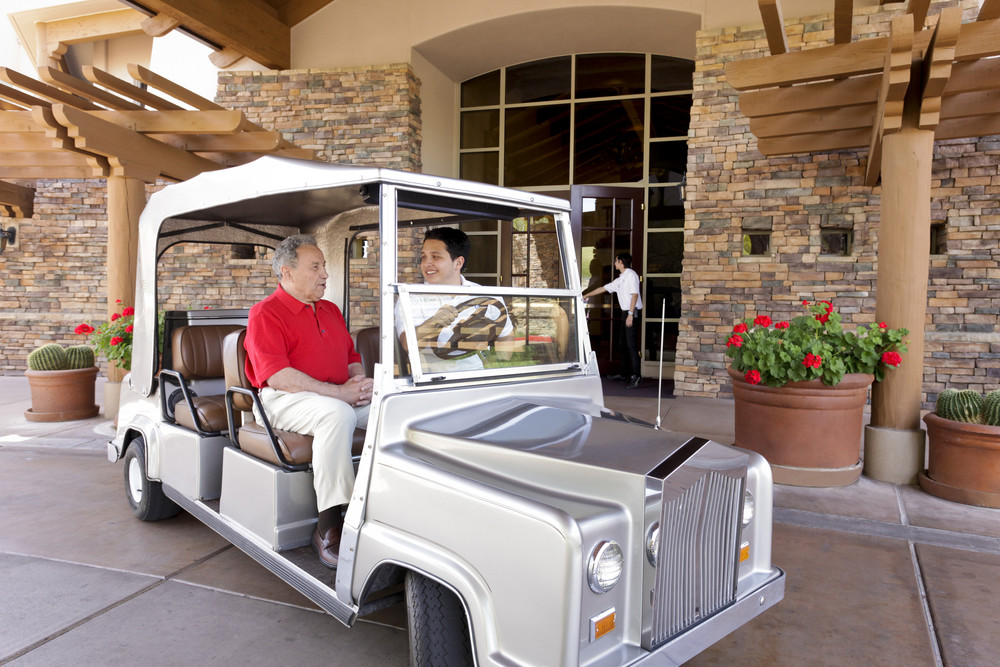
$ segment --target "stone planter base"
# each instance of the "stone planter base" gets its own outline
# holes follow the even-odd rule
[[[69,370],[47,371],[26,371],[25,375],[28,379],[31,393],[32,407],[25,411],[24,416],[30,422],[53,422],[85,419],[96,416],[100,411],[95,402],[95,389],[98,370],[95,366],[90,368]]]
[[[868,425],[865,429],[864,448],[864,475],[876,480],[896,484],[912,485],[917,483],[917,476],[925,467],[925,449],[926,433],[921,429],[912,431],[877,427]]]
[[[779,465],[771,464],[774,483],[804,487],[827,487],[846,486],[854,483],[860,478],[862,470],[862,463],[860,459],[855,465],[841,468],[809,468]]]
[[[956,487],[936,481],[927,476],[926,472],[919,472],[918,481],[920,488],[932,495],[954,502],[970,505],[991,508],[1000,509],[1000,494]]]

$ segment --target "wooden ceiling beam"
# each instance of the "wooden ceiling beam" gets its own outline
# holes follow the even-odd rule
[[[224,69],[233,65],[245,56],[244,52],[231,47],[226,47],[222,49],[215,51],[209,55],[210,62],[219,69]]]
[[[70,45],[94,41],[111,39],[143,33],[141,23],[144,17],[140,12],[130,8],[123,8],[56,20],[45,21],[45,34],[49,44],[60,44]]]
[[[0,133],[0,154],[6,153],[26,151],[56,151],[52,145],[52,140],[42,132],[17,132],[5,133]]]
[[[104,178],[103,174],[94,172],[93,168],[80,166],[40,167],[22,167],[8,166],[0,163],[0,179],[87,179]]]
[[[142,0],[142,5],[154,13],[167,15],[179,21],[182,26],[201,37],[222,47],[229,47],[239,51],[269,69],[289,69],[291,65],[291,39],[290,28],[279,20],[277,16],[254,3],[243,0],[217,0],[211,3],[200,0]]]
[[[38,71],[41,78],[52,85],[90,100],[95,103],[117,109],[142,110],[141,106],[83,80],[50,67],[39,67]]]
[[[750,118],[799,112],[812,111],[877,103],[881,77],[876,75],[812,83],[794,86],[743,93],[739,98],[741,112]]]
[[[132,78],[153,88],[168,96],[200,110],[225,110],[225,108],[155,73],[140,65],[132,63],[127,66],[128,71]]]
[[[45,106],[50,106],[49,102],[24,92],[21,90],[0,83],[0,98],[24,108],[36,105]]]
[[[279,131],[255,131],[223,135],[207,135],[149,134],[149,137],[181,149],[196,152],[257,152],[270,153],[279,149],[282,145],[282,137]]]
[[[862,148],[868,144],[871,133],[870,127],[860,130],[852,130],[834,131],[815,134],[806,134],[758,139],[758,148],[765,156],[771,156],[830,151]]]
[[[131,176],[150,182],[160,175],[177,180],[185,180],[205,171],[217,169],[222,165],[146,137],[141,134],[108,122],[80,110],[64,105],[54,105],[51,111],[57,122],[67,129],[77,148],[107,157],[112,167],[112,175]]]
[[[292,27],[296,25],[329,4],[333,0],[283,0],[278,7],[278,17],[281,22],[287,26]]]
[[[88,100],[68,93],[56,87],[34,79],[9,68],[0,67],[0,81],[24,90],[53,103],[66,104],[83,109],[96,110],[100,108]]]
[[[913,19],[914,31],[918,32],[924,28],[928,11],[930,0],[910,0],[907,9],[908,13],[913,15]]]
[[[853,0],[835,0],[834,21],[834,44],[846,44],[851,42],[853,38]]]
[[[837,109],[800,112],[754,119],[750,120],[750,130],[758,139],[809,133],[820,133],[829,131],[870,129],[874,121],[876,106],[874,102],[867,105],[845,107]]]
[[[2,154],[2,162],[4,166],[11,167],[90,167],[86,157],[81,154],[67,151],[44,150],[40,151],[25,151]]]
[[[977,18],[978,21],[983,21],[996,19],[1000,19],[1000,0],[984,0],[980,8],[980,11]]]
[[[190,134],[227,134],[240,132],[245,126],[247,122],[242,112],[235,110],[201,111],[182,110],[155,111],[151,110],[135,111],[122,111],[108,110],[91,112],[94,117],[132,131],[143,133]]]
[[[917,125],[919,129],[932,130],[936,127],[940,119],[941,98],[950,77],[955,53],[955,48],[962,20],[962,11],[960,7],[945,8],[939,15],[932,39],[923,63],[922,95],[920,105],[920,113]]]
[[[954,119],[982,115],[996,114],[1000,106],[1000,87],[989,90],[961,93],[943,97],[941,101],[940,114],[942,122],[946,119]]]
[[[866,171],[866,185],[873,187],[878,183],[881,173],[883,135],[897,131],[901,128],[906,94],[910,84],[914,36],[913,22],[905,15],[893,19],[890,24],[889,47],[886,54],[878,103],[868,142],[869,150]]]
[[[0,203],[9,209],[13,215],[10,217],[27,218],[33,217],[33,206],[35,190],[33,188],[22,186],[5,181],[0,181]]]
[[[985,115],[973,116],[951,119],[942,119],[935,132],[935,138],[940,140],[979,137],[993,135],[1000,135],[1000,114],[994,112]]]
[[[945,88],[944,96],[960,93],[984,90],[1000,86],[1000,59],[984,59],[984,60],[961,62],[953,64],[951,76]]]
[[[133,100],[139,104],[159,110],[181,110],[185,108],[119,78],[103,70],[90,66],[84,66],[82,69],[84,77],[93,84],[101,86]]]
[[[788,53],[787,39],[779,0],[757,0],[770,52],[773,55]]]
[[[141,22],[141,27],[146,34],[153,37],[160,37],[165,35],[174,29],[180,26],[180,20],[162,13],[158,13],[151,16],[145,17]]]
[[[1000,18],[989,20],[984,20],[962,24],[961,31],[955,47],[955,60],[960,61],[975,60],[981,58],[986,58],[1000,55]]]

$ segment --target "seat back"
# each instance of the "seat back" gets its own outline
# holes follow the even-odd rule
[[[380,354],[379,327],[367,327],[356,332],[354,336],[355,340],[355,348],[362,358],[362,363],[367,377],[374,377],[374,365],[379,362]]]
[[[245,327],[230,333],[224,338],[222,347],[223,353],[223,370],[226,387],[237,387],[245,389],[254,389],[247,378],[245,370],[246,354],[244,343],[246,332]],[[233,394],[233,406],[235,410],[242,412],[252,412],[252,398],[244,394]]]
[[[181,374],[188,381],[210,378],[220,378],[224,377],[223,362],[223,341],[226,336],[235,331],[244,328],[239,325],[205,325],[203,326],[183,326],[175,329],[172,338],[171,347],[174,370]]]

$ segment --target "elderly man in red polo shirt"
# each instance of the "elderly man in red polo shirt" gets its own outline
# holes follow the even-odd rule
[[[280,283],[274,293],[251,308],[245,341],[247,378],[257,388],[265,411],[273,427],[313,436],[312,463],[319,518],[312,544],[324,565],[330,568],[337,567],[344,508],[349,502],[354,483],[351,449],[354,429],[367,427],[373,381],[367,378],[340,310],[334,303],[323,299],[328,277],[324,255],[311,235],[295,235],[284,240],[276,249],[272,264]]]

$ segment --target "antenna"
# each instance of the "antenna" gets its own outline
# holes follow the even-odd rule
[[[657,398],[657,415],[655,425],[655,429],[659,430],[661,423],[661,407],[662,385],[663,363],[664,332],[665,310],[665,297],[661,306],[661,324],[660,339],[659,362],[659,372]]]

